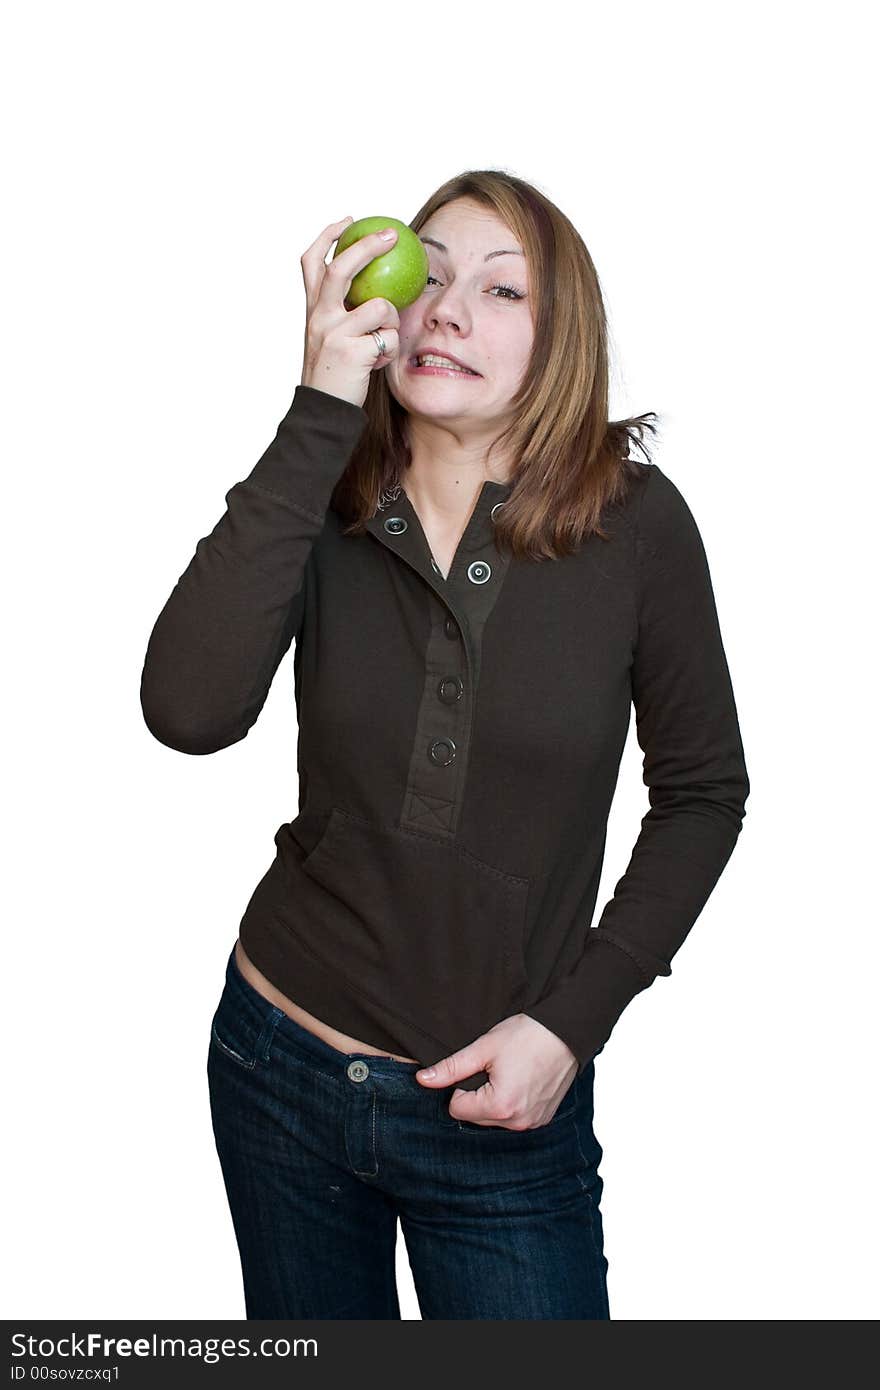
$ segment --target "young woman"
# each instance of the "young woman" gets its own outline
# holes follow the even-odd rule
[[[180,578],[151,632],[142,679],[143,716],[156,739],[187,754],[209,754],[243,739],[256,720],[283,655],[294,642],[299,814],[275,833],[276,856],[247,904],[210,1034],[208,1074],[214,1133],[242,1262],[247,1318],[400,1318],[393,1263],[399,1218],[423,1318],[609,1318],[593,1103],[595,1060],[625,1006],[669,967],[729,858],[742,825],[749,783],[706,557],[691,510],[659,466],[629,457],[649,417],[609,423],[606,321],[594,263],[572,223],[534,187],[501,171],[467,171],[436,192],[412,221],[431,262],[424,294],[403,312],[379,298],[348,311],[344,303],[354,274],[394,244],[371,234],[325,263],[349,218],[327,227],[302,257],[307,306],[302,380],[272,442],[246,479],[226,493],[227,509]],[[609,812],[633,705],[650,804],[628,866],[592,929]]]

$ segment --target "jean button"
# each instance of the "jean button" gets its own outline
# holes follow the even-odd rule
[[[366,1063],[361,1060],[355,1060],[350,1063],[347,1068],[347,1074],[352,1081],[361,1082],[367,1078],[369,1074],[369,1068]]]

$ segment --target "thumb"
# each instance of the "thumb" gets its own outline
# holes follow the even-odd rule
[[[416,1074],[417,1081],[433,1086],[444,1087],[471,1076],[484,1069],[487,1060],[478,1042],[474,1042],[425,1068],[419,1070]]]

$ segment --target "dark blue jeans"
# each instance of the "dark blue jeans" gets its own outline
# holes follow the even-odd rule
[[[448,1113],[454,1086],[429,1090],[414,1078],[419,1064],[337,1050],[292,1020],[251,986],[238,969],[233,950],[227,964],[225,985],[212,1024],[207,1066],[213,1130],[241,1260],[247,1319],[400,1319],[395,1270],[397,1219],[403,1232],[422,1319],[609,1319],[598,1166],[603,1152],[592,1131],[595,1060],[574,1081],[548,1125],[521,1131],[457,1121]]]

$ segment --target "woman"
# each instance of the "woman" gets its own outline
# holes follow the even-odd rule
[[[153,627],[140,692],[146,724],[160,741],[187,753],[209,754],[242,739],[257,719],[280,661],[294,641],[300,812],[275,834],[276,856],[248,902],[212,1026],[208,1071],[214,1133],[242,1261],[247,1318],[400,1318],[393,1263],[399,1217],[424,1318],[609,1318],[593,1103],[595,1060],[625,1006],[669,966],[732,854],[750,787],[706,558],[694,519],[676,486],[657,466],[628,457],[648,418],[608,422],[606,323],[596,272],[576,229],[538,190],[504,172],[470,170],[441,187],[411,223],[429,251],[429,279],[421,298],[400,313],[382,298],[345,310],[351,278],[390,243],[369,235],[326,264],[325,257],[349,219],[326,228],[301,258],[308,304],[302,381],[273,441],[246,479],[226,493],[227,511],[198,548]],[[608,816],[633,704],[650,803],[628,867],[592,930]]]

